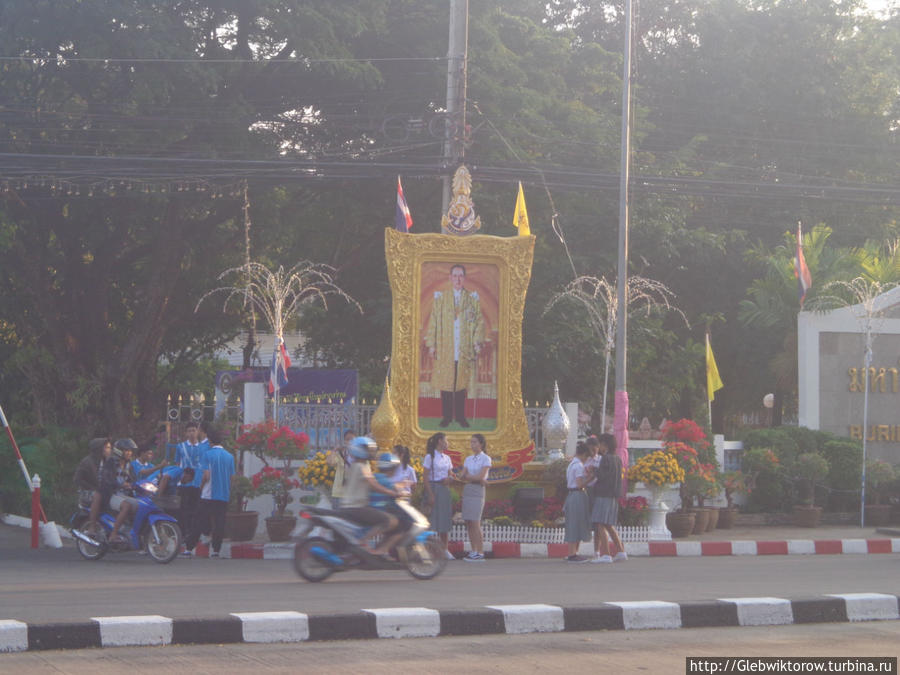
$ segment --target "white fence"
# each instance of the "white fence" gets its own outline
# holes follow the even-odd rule
[[[564,528],[556,527],[498,526],[484,523],[482,527],[485,541],[498,542],[508,542],[542,544],[564,544]],[[623,542],[645,542],[650,540],[650,528],[646,526],[640,527],[631,527],[624,526],[616,528]],[[457,524],[452,526],[449,536],[450,540],[457,541],[468,541],[468,535],[465,525]]]

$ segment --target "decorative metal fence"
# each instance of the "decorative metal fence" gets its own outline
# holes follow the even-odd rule
[[[358,435],[369,433],[371,419],[377,408],[376,404],[342,403],[315,403],[288,401],[280,401],[278,408],[278,422],[296,431],[303,431],[311,437],[311,451],[328,450],[342,443],[343,434],[349,430]],[[216,406],[203,394],[188,395],[169,395],[167,402],[167,425],[170,430],[170,440],[181,440],[184,436],[184,429],[189,421],[214,420],[224,420],[237,432],[243,422],[243,403],[240,397],[230,398],[224,406]],[[534,440],[537,459],[545,458],[549,449],[544,446],[542,426],[543,418],[549,406],[526,407],[525,412],[530,435]],[[266,415],[270,420],[273,415],[271,401],[267,406]]]
[[[485,541],[498,542],[510,542],[540,544],[564,544],[565,529],[560,527],[497,526],[484,522],[482,526]],[[650,540],[650,528],[646,526],[639,527],[623,526],[616,528],[623,542],[645,542]],[[452,526],[449,535],[450,540],[457,541],[468,541],[468,535],[465,525],[457,524]]]

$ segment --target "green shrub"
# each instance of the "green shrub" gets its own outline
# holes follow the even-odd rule
[[[37,474],[41,477],[41,500],[44,511],[49,520],[65,523],[77,503],[77,494],[72,478],[77,464],[87,453],[87,441],[79,432],[50,426],[43,437],[19,437],[17,441],[30,476]],[[30,515],[31,498],[13,449],[7,437],[0,444],[0,491],[3,501],[1,510],[18,515]]]
[[[799,455],[791,470],[797,482],[798,496],[801,503],[810,505],[814,503],[816,492],[815,488],[816,484],[827,476],[830,468],[827,460],[821,455],[816,452],[807,452]]]
[[[887,494],[887,489],[896,477],[894,467],[890,464],[883,460],[876,459],[867,461],[866,466],[866,496],[867,504],[874,504],[879,505],[883,504]]]
[[[858,511],[861,479],[862,455],[862,448],[860,442],[847,439],[839,439],[832,436],[832,440],[827,440],[822,446],[820,452],[828,460],[830,468],[825,482],[830,492],[827,498],[826,506],[829,511]]]
[[[786,510],[791,505],[790,484],[785,480],[784,467],[774,450],[768,447],[754,447],[744,450],[742,461],[742,472],[745,477],[748,497],[747,510],[751,512],[769,512]]]

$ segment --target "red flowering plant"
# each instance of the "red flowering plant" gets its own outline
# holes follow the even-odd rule
[[[674,455],[685,473],[685,479],[682,483],[679,490],[683,509],[693,505],[695,498],[701,500],[712,497],[718,488],[718,468],[714,451],[703,429],[693,421],[688,419],[682,419],[675,422],[666,422],[661,429],[661,440],[665,451]]]
[[[624,526],[638,527],[646,525],[649,514],[649,502],[644,496],[632,496],[619,498],[619,523]]]
[[[289,503],[293,501],[289,491],[302,485],[288,473],[270,466],[266,466],[250,478],[254,496],[266,494],[272,494],[275,504],[275,515],[283,516]]]
[[[487,500],[483,510],[483,518],[488,519],[492,519],[500,517],[507,517],[511,518],[514,514],[514,509],[511,500],[504,499]]]
[[[707,450],[710,446],[710,444],[703,429],[693,421],[688,419],[682,419],[676,422],[667,421],[662,428],[660,437],[663,443],[679,441],[687,444],[694,448],[699,452]]]
[[[554,525],[559,519],[563,517],[563,501],[557,497],[553,496],[546,497],[537,507],[536,511],[537,519],[541,521],[543,525]]]
[[[242,427],[242,432],[235,441],[235,448],[242,452],[246,451],[250,452],[260,459],[265,466],[269,466],[269,457],[282,461],[284,473],[289,473],[291,461],[297,459],[302,459],[306,457],[310,440],[308,435],[303,432],[295,432],[286,426],[278,427],[272,419],[267,421]]]

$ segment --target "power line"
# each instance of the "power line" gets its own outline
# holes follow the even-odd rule
[[[282,63],[302,65],[325,63],[337,63],[352,62],[356,63],[377,62],[439,62],[448,60],[446,56],[422,57],[368,57],[346,58],[310,58],[301,56],[294,58],[273,58],[255,59],[237,58],[221,59],[197,57],[191,58],[107,57],[71,57],[58,54],[48,55],[18,56],[0,56],[0,61],[11,62],[33,62],[37,61],[50,62],[60,65],[70,62],[109,63],[180,63],[203,64],[235,64],[248,63],[264,65],[271,63]]]
[[[437,155],[416,161],[408,160],[398,161],[313,159],[265,160],[122,156],[112,157],[0,153],[0,187],[17,190],[41,186],[60,189],[99,183],[143,188],[150,184],[164,184],[171,192],[187,186],[229,184],[244,180],[256,183],[277,184],[311,181],[384,179],[385,175],[401,174],[426,178],[442,177],[453,171]],[[900,185],[872,183],[842,184],[828,180],[781,182],[635,174],[630,183],[635,193],[716,198],[775,198],[825,200],[893,206],[900,206]],[[618,191],[619,173],[591,171],[578,167],[536,165],[516,162],[505,165],[469,164],[474,179],[485,182],[513,183],[518,180],[563,191]]]

